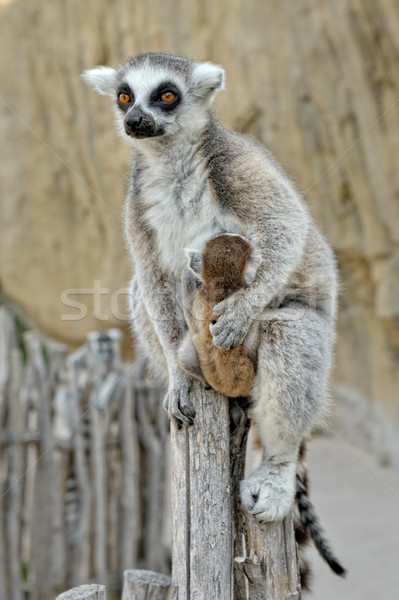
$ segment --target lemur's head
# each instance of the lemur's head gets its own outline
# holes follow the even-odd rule
[[[222,68],[209,62],[198,63],[182,57],[161,53],[147,53],[128,60],[117,69],[101,66],[84,71],[81,77],[101,94],[109,96],[113,99],[118,128],[123,137],[129,136],[128,140],[146,139],[172,135],[184,130],[188,131],[191,127],[201,127],[207,120],[210,106],[217,91],[224,87],[224,72]]]

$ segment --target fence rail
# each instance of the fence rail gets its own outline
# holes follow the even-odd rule
[[[13,319],[4,308],[0,308],[0,597],[9,600],[48,600],[58,592],[92,579],[105,585],[110,592],[121,592],[123,571],[133,566],[170,573],[170,549],[167,512],[166,476],[169,458],[167,417],[162,408],[162,390],[158,384],[142,378],[133,364],[122,364],[120,355],[121,333],[115,329],[105,333],[91,332],[84,347],[69,355],[65,345],[52,341],[42,341],[36,331],[24,334],[23,348],[18,344]]]

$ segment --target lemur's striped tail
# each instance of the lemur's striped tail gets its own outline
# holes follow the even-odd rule
[[[315,512],[314,507],[309,498],[307,490],[297,473],[296,482],[296,503],[298,508],[301,521],[304,527],[309,533],[318,551],[322,557],[328,564],[334,573],[343,577],[346,575],[346,571],[334,554],[325,535],[324,531]]]

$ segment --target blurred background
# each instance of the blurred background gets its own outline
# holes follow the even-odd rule
[[[124,293],[132,269],[122,237],[121,211],[130,151],[115,134],[109,99],[99,96],[78,79],[82,70],[100,64],[116,66],[128,56],[148,51],[167,51],[221,64],[227,72],[227,88],[216,99],[216,112],[225,125],[260,139],[275,155],[308,199],[311,211],[335,251],[341,275],[339,332],[332,386],[335,407],[330,420],[338,455],[344,450],[334,469],[344,469],[355,455],[344,447],[359,448],[375,463],[365,495],[371,498],[375,487],[381,491],[366,518],[384,511],[384,488],[377,478],[392,477],[391,492],[396,484],[395,471],[399,471],[399,84],[399,10],[397,0],[301,0],[280,2],[276,0],[168,0],[0,0],[0,174],[1,178],[0,301],[13,316],[18,328],[34,327],[43,336],[65,343],[71,352],[82,345],[91,330],[124,329],[123,357],[133,360]],[[345,480],[345,486],[356,487],[356,468],[365,468],[359,458]],[[353,600],[357,582],[351,588],[339,587],[342,598]],[[399,556],[397,529],[389,551]],[[395,487],[393,511],[399,509],[399,486]],[[327,515],[326,520],[334,539],[335,520]],[[340,477],[335,475],[334,496],[340,495]],[[384,531],[378,548],[384,548]],[[394,598],[381,592],[379,598]]]

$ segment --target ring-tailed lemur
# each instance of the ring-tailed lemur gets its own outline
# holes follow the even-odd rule
[[[210,327],[214,345],[225,349],[238,345],[243,341],[255,319],[262,319],[262,334],[258,354],[257,372],[251,394],[252,418],[256,423],[264,450],[263,462],[260,468],[241,483],[241,504],[260,521],[281,520],[291,508],[296,492],[296,467],[301,440],[322,414],[327,402],[327,385],[335,334],[337,278],[333,254],[311,218],[301,196],[272,156],[258,143],[248,137],[229,131],[218,122],[211,108],[215,94],[224,87],[224,70],[211,63],[198,63],[185,58],[166,54],[148,53],[128,60],[117,69],[98,67],[84,72],[83,78],[99,92],[112,98],[119,133],[136,149],[124,211],[126,236],[135,266],[135,273],[131,287],[131,306],[134,330],[153,364],[163,373],[168,383],[165,405],[171,416],[190,426],[196,415],[190,399],[191,377],[179,367],[177,353],[186,329],[180,298],[182,277],[186,268],[185,247],[202,250],[207,240],[221,233],[235,233],[244,236],[262,259],[252,282],[220,302],[214,309],[218,321]]]

